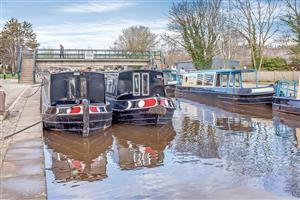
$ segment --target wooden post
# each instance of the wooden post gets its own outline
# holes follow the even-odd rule
[[[83,129],[82,131],[83,137],[87,137],[88,136],[90,131],[89,124],[89,101],[87,99],[83,99],[85,100],[82,100],[83,110]]]

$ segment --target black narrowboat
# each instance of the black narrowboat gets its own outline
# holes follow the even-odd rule
[[[82,136],[88,136],[92,132],[103,130],[111,126],[112,118],[112,113],[111,106],[106,102],[105,91],[105,85],[104,74],[95,72],[82,72],[76,71],[74,72],[62,72],[44,75],[41,93],[41,112],[43,116],[43,126],[45,129],[65,131],[78,132],[82,134]]]
[[[115,73],[106,73],[106,97],[112,106],[113,114],[113,121],[129,123],[141,125],[152,125],[165,124],[171,121],[176,106],[172,99],[166,96],[163,76],[163,72],[152,70],[127,70]]]

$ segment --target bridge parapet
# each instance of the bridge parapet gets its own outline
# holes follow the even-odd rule
[[[164,58],[161,51],[137,51],[115,50],[110,50],[88,49],[64,49],[63,56],[60,52],[60,49],[38,49],[36,52],[36,60],[61,60],[59,59],[66,60],[121,60],[149,60],[160,61],[160,63],[165,63]]]

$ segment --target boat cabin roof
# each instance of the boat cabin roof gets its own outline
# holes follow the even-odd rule
[[[108,95],[115,96],[113,97],[120,100],[131,99],[136,99],[155,96],[159,95],[160,96],[165,97],[164,85],[163,72],[155,70],[127,70],[125,71],[121,71],[117,73],[113,74],[106,74],[106,91]]]
[[[187,75],[191,74],[190,75],[202,73],[203,74],[209,73],[226,74],[238,74],[242,73],[255,72],[255,70],[253,69],[207,69],[209,70],[204,70],[192,71],[188,73],[185,74]]]
[[[71,72],[64,72],[54,73],[50,74],[50,79],[47,81],[45,81],[45,86],[48,85],[48,95],[50,98],[51,105],[64,104],[70,104],[74,103],[78,100],[85,99],[83,98],[90,100],[91,103],[101,103],[105,102],[105,89],[104,74],[97,72],[86,72],[75,71]]]

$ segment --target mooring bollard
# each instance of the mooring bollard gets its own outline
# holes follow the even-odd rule
[[[88,136],[90,131],[89,128],[90,130],[89,125],[89,101],[87,99],[83,99],[82,101],[83,109],[83,129],[82,131],[83,137],[87,137]]]
[[[6,95],[4,90],[2,86],[0,86],[0,116],[1,120],[5,118],[6,111],[5,110],[5,101]]]

